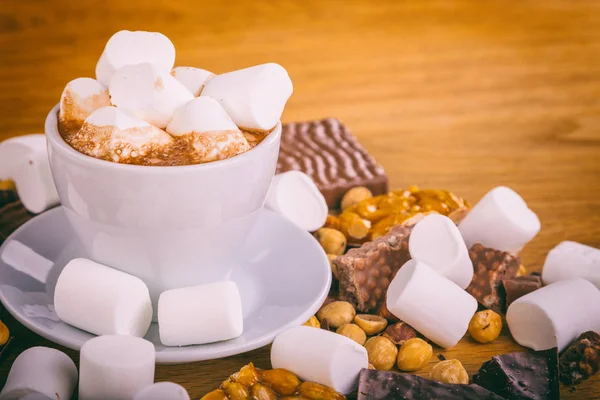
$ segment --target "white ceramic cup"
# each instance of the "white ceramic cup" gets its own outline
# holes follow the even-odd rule
[[[258,145],[246,153],[224,160],[190,166],[144,166],[121,164],[98,159],[79,153],[63,140],[57,128],[58,104],[49,112],[45,125],[51,168],[61,203],[71,224],[92,260],[140,277],[148,286],[153,303],[155,316],[158,297],[163,290],[202,284],[227,279],[232,269],[238,262],[236,255],[248,236],[265,201],[270,184],[275,172],[280,143],[281,124]]]

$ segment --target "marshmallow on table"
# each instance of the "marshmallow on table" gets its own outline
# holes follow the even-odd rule
[[[387,308],[392,314],[413,327],[419,332],[438,345],[444,348],[450,348],[457,344],[467,331],[468,325],[477,308],[477,302],[474,298],[455,283],[438,273],[424,262],[415,260],[409,260],[400,269],[390,284],[387,293]]]
[[[509,306],[506,316],[507,323],[514,340],[521,345],[537,351],[557,347],[560,352],[582,333],[588,331],[600,331],[600,290],[587,280],[580,278],[575,278],[554,283],[534,291],[516,300]]]
[[[60,275],[56,284],[54,298],[54,305],[57,316],[63,321],[80,329],[99,335],[113,334],[122,335],[144,336],[150,326],[152,317],[152,307],[148,289],[144,283],[139,278],[83,258],[78,258],[69,262],[64,268]]]
[[[96,66],[96,78],[102,85],[107,86],[109,85],[112,75],[123,66],[144,63],[150,63],[156,65],[157,69],[164,73],[169,73],[173,67],[175,60],[175,48],[172,42],[163,34],[156,32],[134,31],[123,30],[114,34],[108,41]]]
[[[11,138],[0,143],[0,179],[10,179],[14,181],[20,200],[28,211],[35,213],[39,213],[58,204],[59,200],[50,168],[46,144],[46,138],[44,134],[33,134]]]
[[[168,72],[161,71],[156,65],[146,63],[141,64],[129,65],[123,67],[115,72],[110,80],[109,89],[112,104],[131,115],[141,119],[159,128],[165,128],[169,122],[177,108],[194,98],[193,94],[181,83]]]
[[[269,131],[275,127],[281,116],[285,105],[293,91],[293,86],[287,71],[281,66],[275,63],[267,63],[214,76],[206,84],[200,96],[211,96],[220,102],[236,124],[241,128],[248,130],[261,131]]]
[[[100,108],[111,105],[108,90],[97,81],[91,78],[78,78],[69,82],[64,89],[60,99],[60,108],[58,118],[59,124],[68,129],[78,130],[89,115],[93,112]]]
[[[166,129],[169,134],[187,139],[196,151],[197,162],[208,162],[228,158],[244,152],[250,149],[247,140],[216,99],[204,96],[193,99],[176,110]]]
[[[480,242],[484,246],[507,252],[516,253],[538,233],[541,227],[540,221],[535,213],[529,209],[526,203],[516,192],[509,188],[500,186],[493,189],[485,195],[468,213],[458,226],[468,247]]]
[[[314,231],[322,227],[326,220],[328,213],[328,207],[325,199],[311,178],[303,172],[297,171],[290,171],[276,175],[273,179],[268,194],[265,205],[268,208],[281,214],[297,225],[301,228],[308,231]]]
[[[183,288],[168,290],[160,294],[158,302],[158,319],[160,340],[166,346],[179,346],[195,344],[202,344],[231,339],[240,336],[243,331],[243,320],[241,299],[236,283],[229,281],[215,283]]]
[[[195,97],[199,96],[205,85],[215,74],[209,71],[203,69],[191,67],[184,67],[182,66],[173,68],[171,74],[189,90]]]
[[[368,366],[368,356],[365,348],[347,337],[326,330],[316,329],[306,326],[299,326],[280,333],[274,340],[271,350],[271,361],[273,368],[281,368],[291,371],[303,380],[319,383],[330,387],[343,394],[347,394],[356,389],[360,371]]]
[[[186,390],[181,386],[175,383],[169,382],[160,382],[147,387],[138,392],[132,400],[191,400]]]
[[[569,241],[563,241],[549,252],[545,261],[542,273],[542,277],[544,284],[548,284],[562,280],[567,279],[580,277],[588,280],[600,289],[600,249],[598,249],[575,242]]]
[[[19,400],[29,394],[33,395],[46,396],[52,399],[70,399],[78,379],[77,369],[73,361],[64,353],[58,350],[46,347],[32,347],[22,352],[15,360],[8,375],[5,386],[0,393],[0,400]]]
[[[121,335],[108,335],[94,338],[89,340],[80,348],[80,367],[79,400],[131,400],[141,390],[153,384],[155,368],[155,348],[151,342],[137,337]]]
[[[451,280],[464,290],[472,281],[474,272],[473,264],[470,259],[466,245],[458,228],[450,218],[439,214],[431,214],[426,216],[415,225],[409,237],[409,251],[411,258],[425,263],[437,272]]]

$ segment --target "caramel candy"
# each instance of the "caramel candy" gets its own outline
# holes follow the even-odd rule
[[[588,331],[580,335],[578,339],[573,342],[562,354],[559,361],[560,379],[564,384],[571,385],[577,384],[590,377],[600,369],[600,334],[593,331]]]

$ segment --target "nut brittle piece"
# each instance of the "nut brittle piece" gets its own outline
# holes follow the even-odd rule
[[[600,368],[600,334],[593,331],[583,332],[560,356],[559,362],[560,380],[565,384],[572,385],[577,384],[588,378],[597,372]]]

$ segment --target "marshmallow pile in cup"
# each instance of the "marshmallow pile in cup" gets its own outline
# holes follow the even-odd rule
[[[203,163],[229,158],[248,151],[276,128],[286,104],[294,89],[286,70],[274,62],[216,75],[201,68],[175,66],[175,48],[172,42],[162,33],[124,30],[116,33],[109,39],[96,67],[96,78],[77,78],[66,85],[60,100],[59,129],[67,142],[78,151],[90,156],[114,162],[145,165],[183,165]]]

